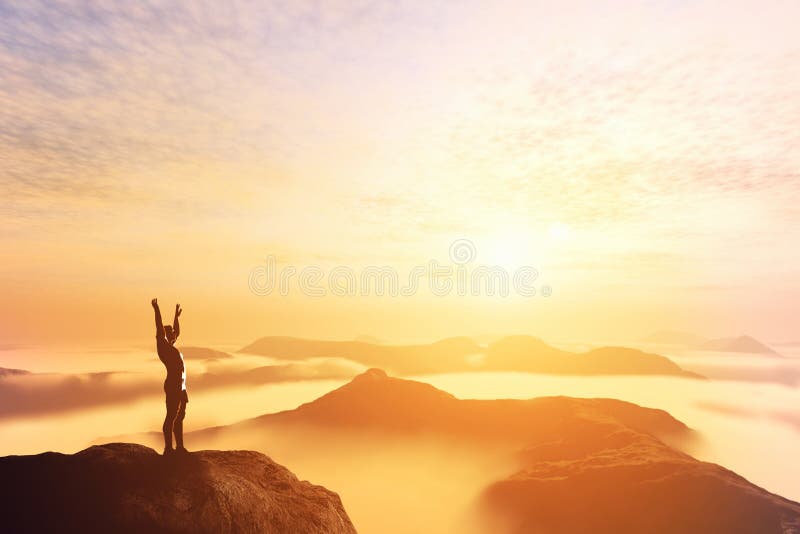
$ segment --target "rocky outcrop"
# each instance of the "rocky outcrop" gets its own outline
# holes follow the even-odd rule
[[[504,525],[506,532],[523,534],[531,532],[575,534],[588,532],[610,534],[688,534],[715,533],[738,534],[800,534],[800,505],[759,488],[738,475],[718,465],[699,461],[666,445],[654,437],[611,424],[600,426],[555,441],[534,446],[521,455],[525,468],[508,478],[491,485],[484,494],[483,504],[493,517]]]
[[[223,533],[355,533],[354,528],[336,493],[297,478],[294,474],[265,455],[251,451],[204,451],[165,457],[144,446],[125,443],[112,443],[91,447],[73,455],[46,453],[33,456],[12,456],[0,458],[2,530],[6,532],[38,532]]]

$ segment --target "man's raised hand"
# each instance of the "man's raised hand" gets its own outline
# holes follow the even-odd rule
[[[155,308],[159,307],[158,306],[157,298],[153,298],[151,301],[151,305]]]
[[[181,315],[182,311],[180,304],[176,304],[175,312],[175,316],[178,317]]]

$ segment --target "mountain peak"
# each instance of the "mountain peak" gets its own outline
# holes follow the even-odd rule
[[[385,426],[403,426],[420,419],[420,415],[441,409],[456,400],[454,396],[427,383],[392,377],[381,369],[371,368],[344,385],[311,402],[304,404],[295,410],[281,413],[285,416],[295,413],[304,419],[332,424],[348,425],[379,424]]]
[[[370,368],[353,378],[352,381],[377,381],[389,379],[389,377],[385,371],[381,369],[377,368]]]

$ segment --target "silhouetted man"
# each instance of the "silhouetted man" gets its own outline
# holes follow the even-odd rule
[[[157,351],[159,358],[165,366],[167,371],[167,377],[164,383],[164,389],[166,396],[166,416],[162,427],[165,445],[164,455],[176,452],[186,452],[183,442],[183,424],[188,397],[186,387],[186,373],[182,354],[173,346],[180,332],[179,317],[182,311],[179,304],[176,305],[173,325],[164,327],[162,321],[160,310],[156,298],[151,301],[155,314]],[[174,431],[176,450],[172,446],[172,435]]]

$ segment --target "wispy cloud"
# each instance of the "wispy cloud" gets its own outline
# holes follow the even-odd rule
[[[138,373],[102,372],[79,374],[30,373],[20,370],[0,368],[0,419],[23,418],[76,411],[132,402],[143,398],[163,395],[159,376]],[[244,387],[297,381],[349,378],[363,371],[365,367],[343,360],[328,359],[324,360],[262,366],[254,368],[240,368],[222,365],[213,370],[190,377],[190,393],[202,394],[214,389]]]
[[[632,258],[633,265],[650,265],[658,252],[694,268],[675,275],[674,285],[741,286],[756,271],[795,286],[797,254],[784,244],[800,239],[798,222],[800,119],[800,40],[791,22],[800,16],[796,4],[628,2],[459,2],[274,2],[180,3],[155,0],[133,4],[67,1],[0,3],[0,216],[3,247],[16,249],[19,256],[1,266],[5,280],[32,279],[46,258],[59,257],[61,272],[93,276],[128,267],[143,280],[163,276],[144,257],[207,267],[208,250],[218,250],[202,278],[248,269],[265,247],[300,251],[295,255],[351,261],[425,260],[457,235],[495,241],[504,233],[537,264],[569,265],[573,273],[589,262],[600,272],[616,271],[612,284],[628,277],[618,258]],[[550,244],[547,230],[555,223],[571,229],[570,240]],[[89,270],[78,259],[94,256],[99,258]],[[61,249],[83,252],[66,258]]]

